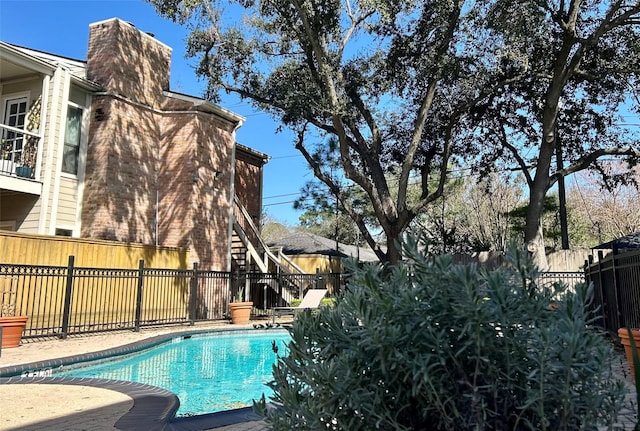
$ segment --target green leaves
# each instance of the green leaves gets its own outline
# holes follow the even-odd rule
[[[335,306],[322,308],[317,314],[307,313],[300,315],[291,328],[292,340],[288,354],[279,358],[274,370],[275,408],[264,414],[275,429],[388,430],[594,430],[613,422],[622,400],[621,388],[610,373],[608,362],[611,348],[603,338],[587,326],[590,318],[587,305],[591,291],[586,285],[572,292],[536,283],[536,274],[525,253],[512,246],[508,266],[489,272],[473,266],[455,266],[449,257],[428,258],[410,238],[404,245],[406,260],[394,267],[384,268],[368,266],[356,272],[350,281],[347,292],[337,300]]]

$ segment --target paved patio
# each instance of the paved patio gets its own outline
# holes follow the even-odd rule
[[[227,431],[265,431],[271,429],[248,408],[214,414],[171,420],[177,408],[175,395],[161,389],[139,384],[95,379],[64,379],[33,374],[27,377],[0,378],[0,431],[34,431],[38,430],[93,431],[115,430],[128,431],[189,431],[204,430]],[[152,342],[159,337],[186,331],[238,328],[225,323],[145,329],[140,332],[123,331],[70,337],[66,340],[28,340],[18,348],[2,350],[0,358],[0,375],[23,364],[30,364],[29,369],[44,369],[62,358],[71,358],[81,355],[93,355],[97,352]],[[636,421],[635,394],[627,364],[623,354],[619,352],[617,357],[612,361],[613,370],[625,383],[628,392],[627,405],[618,422],[619,429],[632,430]]]

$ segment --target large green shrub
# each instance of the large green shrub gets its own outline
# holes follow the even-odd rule
[[[536,271],[525,254],[513,249],[508,258],[510,266],[491,271],[452,264],[450,257],[427,258],[410,239],[404,250],[406,261],[393,268],[380,269],[372,266],[356,271],[347,291],[332,307],[324,307],[317,313],[300,313],[290,330],[293,339],[287,349],[281,349],[273,374],[274,407],[262,411],[275,430],[532,430],[596,430],[599,426],[613,423],[622,399],[622,383],[613,379],[608,365],[612,346],[601,336],[590,329],[586,304],[591,291],[585,286],[577,287],[575,294],[564,293],[561,288],[535,285]],[[264,400],[256,406],[264,409]]]

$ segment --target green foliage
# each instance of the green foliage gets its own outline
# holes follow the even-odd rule
[[[320,305],[324,307],[331,307],[335,305],[335,298],[323,298],[321,301]]]
[[[291,300],[290,304],[288,304],[292,307],[296,307],[299,306],[302,301],[301,299],[296,299],[298,298]]]
[[[323,298],[321,301],[320,305],[329,307],[334,305],[335,303],[335,299],[333,298]],[[290,304],[291,307],[295,307],[299,306],[302,301],[301,299],[293,299]]]
[[[263,223],[261,233],[262,238],[267,242],[274,241],[278,240],[287,236],[291,234],[290,228],[283,224],[278,222],[270,222]]]
[[[290,329],[292,340],[285,355],[279,356],[273,372],[274,407],[267,410],[263,400],[255,405],[275,430],[513,430],[597,430],[599,426],[612,424],[622,402],[622,383],[613,379],[608,363],[612,347],[602,336],[589,329],[590,317],[586,308],[592,291],[585,285],[577,287],[575,294],[566,292],[559,286],[536,285],[536,271],[526,253],[512,247],[508,255],[509,265],[490,272],[471,266],[452,265],[449,255],[431,259],[418,250],[415,239],[409,238],[403,252],[409,258],[392,267],[381,268],[372,265],[355,271],[347,291],[332,308],[322,308],[316,314],[300,313]]]
[[[559,223],[559,203],[557,195],[549,195],[544,197],[542,223],[543,227],[544,237],[550,245],[555,245],[558,241],[561,235]],[[528,209],[528,205],[523,205],[512,210],[509,214],[513,221],[512,228],[513,232],[523,239],[526,226],[526,216]]]

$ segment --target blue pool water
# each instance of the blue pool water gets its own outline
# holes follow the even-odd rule
[[[80,368],[73,368],[57,373],[56,376],[91,377],[130,381],[148,384],[164,388],[176,394],[181,401],[177,416],[188,416],[215,412],[252,405],[252,401],[259,398],[264,393],[267,399],[273,392],[264,384],[272,379],[272,365],[277,358],[272,349],[272,342],[276,341],[281,355],[290,339],[288,331],[272,330],[262,332],[250,331],[231,333],[200,335],[186,339],[176,338],[169,342],[127,357]]]

